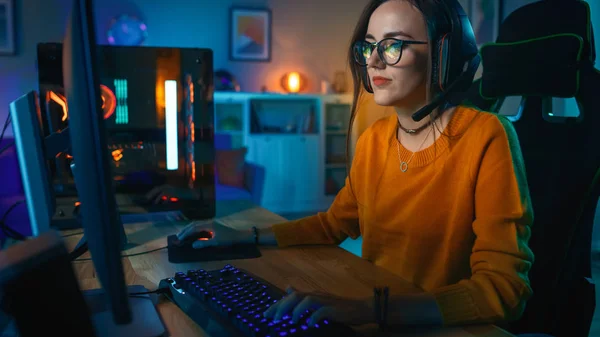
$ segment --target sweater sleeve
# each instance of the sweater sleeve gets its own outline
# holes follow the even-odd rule
[[[340,190],[330,208],[325,212],[320,212],[315,215],[288,222],[273,225],[272,227],[278,246],[283,247],[297,245],[324,244],[339,244],[348,237],[355,239],[360,235],[356,200],[349,189],[348,180],[346,177],[346,185]]]
[[[492,136],[484,138],[484,150],[474,166],[473,176],[475,181],[475,218],[472,226],[476,238],[470,258],[471,278],[433,291],[445,325],[477,323],[496,323],[513,321],[521,317],[527,301],[532,295],[528,275],[534,260],[533,254],[528,245],[533,219],[533,214],[519,142],[511,123],[501,115],[485,123],[486,131],[491,130]]]
[[[357,200],[355,196],[356,188],[351,188],[348,177],[345,179],[345,184],[338,193],[329,209],[325,212],[320,212],[315,215],[310,216],[296,220],[273,225],[272,229],[279,247],[299,245],[334,244],[339,244],[348,237],[355,239],[361,235],[359,226]],[[350,173],[354,185],[357,178],[356,172],[360,169],[361,156],[364,156],[363,149],[363,144],[368,133],[368,129],[360,136],[355,149],[356,156],[353,160]]]

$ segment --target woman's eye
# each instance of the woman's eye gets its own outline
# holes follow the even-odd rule
[[[385,53],[389,55],[387,56],[395,57],[399,54],[400,50],[400,46],[396,44],[391,44],[385,48]]]

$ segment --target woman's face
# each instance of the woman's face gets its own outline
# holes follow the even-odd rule
[[[385,106],[410,107],[423,104],[426,98],[427,78],[427,70],[429,59],[429,49],[428,44],[406,44],[402,46],[400,61],[393,66],[388,65],[381,60],[376,50],[374,50],[367,61],[367,68],[374,94],[374,99],[377,104]],[[375,43],[387,38],[428,42],[428,32],[426,23],[422,13],[409,2],[401,0],[393,0],[381,4],[373,13],[370,19],[365,40],[370,43]]]

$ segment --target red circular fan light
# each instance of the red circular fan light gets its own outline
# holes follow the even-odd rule
[[[101,92],[102,106],[103,111],[104,119],[108,119],[109,117],[113,115],[116,109],[116,97],[114,93],[111,89],[104,85],[100,85]]]

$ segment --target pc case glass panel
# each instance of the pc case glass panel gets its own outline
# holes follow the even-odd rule
[[[98,46],[98,57],[103,109],[108,137],[108,149],[112,158],[115,185],[118,193],[142,194],[154,187],[165,184],[190,190],[200,194],[203,199],[214,199],[214,191],[213,80],[212,52],[208,49],[113,46]],[[62,71],[62,43],[40,43],[38,47],[38,66],[41,110],[45,135],[68,126],[68,108],[64,102]],[[77,195],[69,166],[69,154],[61,154],[52,164],[53,186],[58,195]]]

